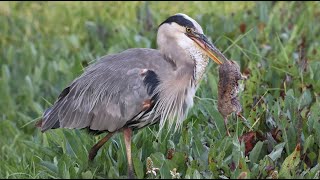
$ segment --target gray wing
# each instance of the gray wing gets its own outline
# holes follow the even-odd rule
[[[89,66],[83,74],[72,82],[70,86],[63,90],[55,104],[44,113],[43,119],[41,127],[43,131],[53,128],[61,127],[66,128],[83,128],[88,127],[92,130],[106,131],[113,132],[123,127],[136,116],[143,111],[143,101],[152,99],[152,92],[159,82],[158,77],[159,70],[163,68],[168,70],[171,66],[161,55],[158,50],[146,49],[130,49],[121,53],[104,57],[96,63]]]

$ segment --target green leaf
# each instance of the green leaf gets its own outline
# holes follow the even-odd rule
[[[193,179],[202,179],[200,174],[198,170],[194,170],[193,177]]]
[[[179,172],[179,168],[177,164],[172,161],[167,159],[167,161],[166,159],[163,165],[160,169],[161,178],[169,179],[173,176],[170,174],[170,170],[173,170],[175,167]]]
[[[298,144],[295,149],[294,152],[287,157],[282,164],[279,174],[279,177],[282,178],[294,178],[297,173],[296,169],[298,165],[300,162],[300,145]]]
[[[157,152],[150,155],[151,160],[152,159],[154,167],[159,168],[161,168],[165,160],[165,158],[163,154],[159,152]]]
[[[320,164],[318,163],[315,167],[311,168],[310,173],[310,178],[317,179],[319,179],[320,177]]]
[[[306,153],[307,149],[312,147],[314,143],[314,139],[313,135],[310,135],[305,141],[304,145],[303,148],[304,146],[303,150],[303,154]]]
[[[106,173],[108,173],[108,177],[113,178],[118,178],[119,176],[119,172],[117,168],[113,166],[112,166],[108,169],[110,170]]]
[[[180,171],[178,172],[185,173],[187,167],[186,163],[185,154],[182,152],[175,152],[173,158],[170,160],[173,162],[180,167],[175,167]]]
[[[202,156],[205,150],[205,149],[199,137],[198,136],[194,136],[194,151],[193,151],[195,155],[195,157],[199,157]]]
[[[281,143],[275,146],[273,150],[268,156],[274,161],[275,161],[279,158],[280,158],[284,147],[286,143],[287,142],[282,142],[284,143]]]
[[[194,169],[190,167],[189,166],[186,172],[186,174],[184,178],[187,179],[191,179],[191,178],[193,174]]]
[[[69,170],[74,168],[71,166],[73,166],[73,165],[71,161],[71,157],[66,154],[63,154],[59,159],[57,164],[59,172],[58,171],[59,177],[60,177],[64,179],[70,179],[70,174]]]
[[[138,178],[141,179],[144,177],[143,164],[138,158],[134,157],[132,157],[133,162],[134,170]]]
[[[258,160],[260,159],[258,159],[263,145],[264,143],[260,141],[256,143],[256,144],[250,153],[249,158],[251,163],[258,163]]]
[[[82,178],[85,179],[93,179],[93,175],[91,171],[87,170],[89,171],[83,172],[81,174]]]
[[[46,161],[42,161],[41,160],[40,165],[44,167],[48,170],[52,172],[53,174],[57,175],[58,171],[58,167],[53,163]]]
[[[312,101],[312,97],[311,93],[309,89],[306,89],[303,93],[300,98],[299,109],[303,109],[305,107],[310,105]]]
[[[232,140],[233,145],[232,158],[233,162],[238,166],[240,159],[240,158],[244,157],[245,147],[244,148],[245,144],[244,146],[245,143],[240,143],[237,137],[235,136]]]

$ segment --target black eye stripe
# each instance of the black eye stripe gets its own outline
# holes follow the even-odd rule
[[[167,23],[172,24],[170,23],[174,22],[180,25],[181,26],[182,26],[195,29],[195,27],[193,23],[189,20],[185,18],[181,15],[175,15],[170,17],[159,25],[160,27],[163,24]]]

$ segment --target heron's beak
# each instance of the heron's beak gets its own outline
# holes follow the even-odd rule
[[[220,65],[225,61],[227,61],[227,59],[213,44],[209,41],[205,35],[197,33],[189,33],[191,34],[187,34],[187,36],[197,43],[206,53],[213,61]]]

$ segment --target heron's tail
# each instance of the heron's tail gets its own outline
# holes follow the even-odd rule
[[[45,117],[51,112],[52,108],[51,106],[50,108],[46,109],[42,117],[39,121],[37,121],[35,125],[36,127],[41,128],[41,132],[43,132],[47,130],[48,129],[44,129],[43,127],[44,123],[44,117]],[[60,127],[59,120],[58,122],[54,124],[54,126],[49,129],[52,129],[58,128]]]
[[[43,118],[51,111],[51,107],[47,109],[46,109],[42,117],[39,121],[37,121],[35,125],[37,128],[41,128],[42,129],[43,121]],[[43,131],[41,129],[42,133]]]

